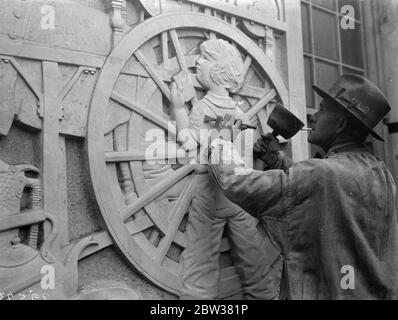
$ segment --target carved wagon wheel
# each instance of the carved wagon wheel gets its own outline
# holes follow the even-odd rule
[[[182,70],[191,75],[191,81],[199,99],[204,93],[191,71],[195,64],[200,43],[207,39],[218,37],[227,40],[239,49],[245,62],[246,83],[239,93],[233,96],[261,131],[266,127],[266,112],[263,106],[274,99],[284,103],[287,96],[286,89],[278,73],[268,58],[253,42],[235,27],[216,18],[196,13],[171,13],[157,16],[147,20],[132,29],[120,42],[107,59],[96,85],[90,109],[88,128],[88,152],[91,178],[98,203],[110,233],[117,246],[132,265],[153,283],[175,294],[179,292],[178,274],[180,267],[180,256],[185,247],[184,231],[194,182],[192,173],[194,168],[191,164],[171,164],[171,156],[164,153],[165,164],[150,164],[144,160],[145,151],[149,144],[144,138],[149,129],[162,129],[170,141],[175,135],[175,127],[168,125],[170,95],[169,86],[173,75]],[[220,253],[220,298],[231,296],[240,291],[240,282],[230,258],[229,238],[224,236]]]

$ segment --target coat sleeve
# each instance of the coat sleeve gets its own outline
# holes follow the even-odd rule
[[[233,160],[226,164],[220,164],[215,161],[219,156],[216,151],[211,157],[209,166],[211,173],[227,198],[241,207],[246,211],[257,218],[267,218],[283,219],[286,212],[288,201],[288,187],[289,181],[288,172],[281,170],[269,170],[265,172],[251,169],[241,160]]]

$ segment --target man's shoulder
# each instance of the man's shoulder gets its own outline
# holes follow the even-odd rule
[[[319,159],[314,158],[294,163],[290,169],[292,174],[299,176],[304,176],[309,177],[312,179],[322,179],[326,177],[329,177],[334,174],[340,171],[340,163],[335,159]]]
[[[333,176],[337,177],[342,176],[346,178],[350,176],[356,176],[363,168],[376,167],[383,167],[383,162],[367,152],[345,152],[343,153],[336,153],[327,158],[321,159],[317,159],[315,158],[297,162],[291,167],[293,173],[299,176],[304,175],[310,175],[314,179],[329,179]]]
[[[320,169],[320,170],[328,168],[330,165],[330,159],[325,159],[311,158],[309,159],[297,162],[294,163],[293,166],[295,169],[308,170]]]
[[[329,189],[331,185],[330,182],[333,181],[335,182],[346,179],[347,177],[336,162],[334,159],[309,159],[294,163],[289,169],[289,183],[291,190],[294,194],[300,194],[301,196],[308,195],[316,196],[320,193],[325,192],[325,188]],[[338,185],[339,183],[334,183],[334,185]]]

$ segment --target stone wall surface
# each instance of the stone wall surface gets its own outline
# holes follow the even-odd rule
[[[384,70],[382,70],[384,90],[391,105],[392,109],[388,116],[388,121],[391,123],[398,123],[398,61],[396,57],[398,50],[398,1],[392,0],[383,0],[381,1],[377,1],[379,12],[379,27],[382,47],[380,51],[382,52],[382,57],[384,64]],[[396,181],[398,181],[398,133],[392,133],[387,140],[388,158],[388,165],[392,172]]]
[[[135,290],[140,294],[143,299],[156,300],[176,299],[177,297],[155,286],[151,285],[127,264],[121,257],[120,253],[113,247],[110,247],[99,252],[80,261],[78,270],[79,274],[79,288],[81,289],[104,285],[108,285],[125,286]]]

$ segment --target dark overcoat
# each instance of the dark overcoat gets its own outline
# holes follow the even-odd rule
[[[397,214],[395,204],[396,187],[391,174],[384,163],[360,147],[353,145],[347,145],[340,148],[336,147],[323,159],[312,159],[294,164],[287,170],[249,171],[245,174],[236,174],[237,165],[210,165],[211,171],[227,197],[254,216],[262,220],[271,239],[283,257],[283,297],[291,299],[393,299],[397,297],[398,241]]]

